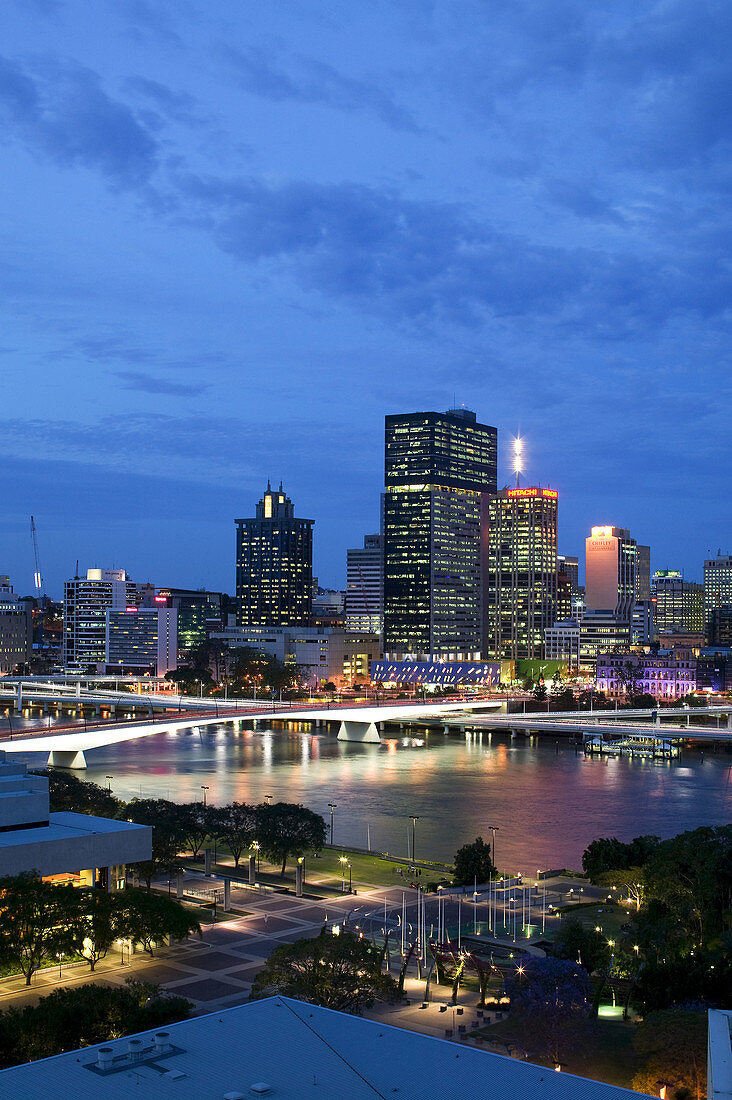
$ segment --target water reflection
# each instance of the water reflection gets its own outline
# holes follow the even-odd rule
[[[722,824],[732,819],[732,757],[724,753],[686,756],[679,761],[654,762],[643,758],[588,758],[567,743],[493,733],[460,739],[437,732],[389,739],[378,745],[350,744],[305,729],[301,732],[212,726],[193,731],[157,735],[87,752],[87,778],[106,786],[105,775],[113,775],[112,788],[121,797],[168,797],[179,801],[200,799],[200,783],[208,784],[208,801],[214,805],[236,800],[259,802],[267,793],[278,799],[304,803],[328,817],[328,802],[337,802],[335,841],[366,847],[369,832],[372,847],[406,855],[409,814],[418,814],[417,851],[449,860],[458,846],[480,834],[487,836],[487,822],[499,824],[496,851],[498,863],[506,871],[525,865],[579,867],[583,847],[596,836],[616,835],[625,840],[644,832],[665,836],[703,824]]]

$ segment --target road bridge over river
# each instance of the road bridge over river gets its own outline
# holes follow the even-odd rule
[[[377,744],[381,740],[379,727],[388,722],[411,723],[417,718],[428,718],[433,722],[451,713],[500,708],[503,701],[482,699],[436,704],[397,704],[351,707],[297,707],[263,709],[251,707],[231,713],[212,713],[210,709],[206,714],[178,718],[162,717],[155,722],[132,720],[110,723],[87,723],[85,729],[73,728],[41,732],[30,730],[0,740],[0,748],[7,753],[47,753],[49,765],[80,769],[86,767],[85,751],[141,737],[216,724],[250,725],[255,728],[259,722],[289,722],[339,725],[338,740]]]

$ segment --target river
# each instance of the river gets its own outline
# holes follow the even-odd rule
[[[732,820],[732,753],[691,753],[669,763],[623,757],[589,758],[566,742],[487,732],[467,738],[433,732],[414,738],[387,738],[380,746],[339,743],[334,736],[289,730],[236,730],[224,724],[171,734],[159,734],[87,752],[88,772],[76,774],[106,786],[108,775],[114,793],[125,800],[137,795],[183,801],[202,799],[204,785],[210,804],[263,801],[266,796],[304,804],[329,818],[328,803],[335,802],[335,841],[356,846],[407,855],[409,815],[416,814],[416,857],[451,860],[457,848],[478,835],[489,836],[487,825],[497,826],[496,861],[501,870],[533,873],[536,868],[580,868],[583,849],[594,837],[614,835],[625,841],[645,832],[665,837],[704,824],[726,824]],[[27,762],[38,764],[38,755],[28,755]]]

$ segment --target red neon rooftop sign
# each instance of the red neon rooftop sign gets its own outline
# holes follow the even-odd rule
[[[550,489],[528,488],[508,489],[508,497],[513,498],[536,497],[540,496],[545,498],[554,499],[558,499],[558,492]]]

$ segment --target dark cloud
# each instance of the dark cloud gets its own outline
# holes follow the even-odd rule
[[[162,116],[173,121],[185,123],[189,125],[199,125],[201,121],[197,114],[195,98],[190,95],[175,91],[160,82],[147,78],[135,77],[128,79],[125,83],[125,89],[139,99],[150,104]]]
[[[294,55],[288,58],[290,72],[282,63],[278,64],[271,51],[252,47],[245,51],[226,46],[219,51],[231,64],[241,87],[248,92],[273,101],[292,101],[308,104],[320,104],[346,112],[369,112],[394,130],[415,133],[421,132],[411,113],[396,103],[386,91],[376,85],[343,74],[330,64],[317,59]]]
[[[54,62],[37,63],[32,70],[5,58],[0,58],[0,111],[5,117],[5,130],[13,132],[35,150],[47,154],[51,159],[64,166],[96,169],[117,186],[135,187],[147,182],[157,165],[157,144],[126,104],[107,95],[98,76],[84,67],[58,64]]]
[[[200,395],[210,388],[210,383],[186,384],[174,382],[136,371],[113,371],[115,377],[121,380],[127,388],[133,389],[152,394],[164,394],[170,396],[180,396],[184,397]]]

